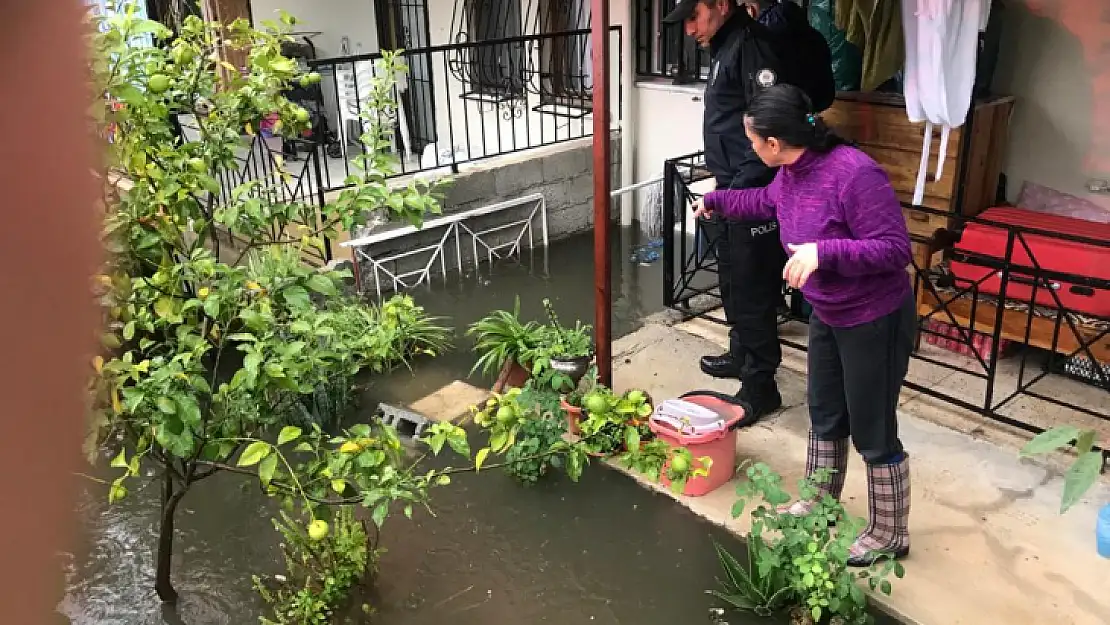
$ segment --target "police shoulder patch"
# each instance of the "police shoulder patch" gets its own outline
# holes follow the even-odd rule
[[[766,88],[773,86],[776,83],[777,77],[774,71],[767,68],[765,68],[758,71],[756,75],[756,81],[759,86]]]

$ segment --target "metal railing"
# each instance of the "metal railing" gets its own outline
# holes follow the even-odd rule
[[[709,52],[700,47],[694,39],[686,36],[682,25],[665,25],[660,22],[664,16],[675,8],[678,0],[633,0],[632,8],[636,25],[635,52],[636,56],[635,65],[636,74],[641,77],[672,78],[676,83],[704,81],[708,75],[709,61]]]
[[[300,204],[305,218],[297,222],[313,231],[320,227],[318,209],[324,205],[324,193],[319,155],[317,150],[311,149],[294,158],[285,158],[283,146],[287,143],[280,138],[268,139],[256,134],[236,156],[236,165],[234,169],[224,169],[216,173],[219,190],[215,204],[223,204],[231,199],[236,189],[247,183],[257,183],[249,193],[254,196],[264,198],[273,203]],[[323,251],[305,248],[306,259],[314,264],[328,263],[332,258],[331,241],[323,236]],[[276,239],[279,235],[275,224],[273,233]]]
[[[399,52],[409,72],[398,77],[391,98],[400,105],[391,120],[394,127],[392,150],[397,159],[397,176],[442,169],[457,173],[462,164],[592,136],[592,64],[589,29],[432,46]],[[358,139],[366,127],[360,117],[382,53],[374,53],[309,61],[309,65],[323,76],[317,106],[329,126],[317,135],[325,191],[346,187],[346,177],[358,173],[351,160],[361,149]],[[616,90],[610,117],[619,122],[621,107],[621,27],[610,28],[612,56],[611,82]]]
[[[904,210],[947,218],[948,227],[937,229],[930,237],[911,236],[928,254],[915,254],[912,271],[921,325],[915,360],[981,381],[982,392],[976,398],[941,385],[926,385],[907,380],[905,386],[933,398],[1032,433],[1042,432],[1044,423],[1033,423],[1002,412],[1022,397],[1032,398],[1102,421],[1110,421],[1110,395],[1099,395],[1099,402],[1048,394],[1035,387],[1050,376],[1064,374],[1110,393],[1110,316],[1099,313],[1099,298],[1110,297],[1110,279],[1055,270],[1060,241],[1087,246],[1086,255],[1110,249],[1110,241],[1072,235],[977,218],[969,218],[934,209],[905,205]],[[667,160],[664,169],[664,304],[690,318],[699,317],[723,324],[726,320],[715,312],[720,306],[715,249],[717,235],[711,223],[698,222],[689,228],[689,206],[698,196],[690,186],[712,177],[704,168],[703,152]],[[959,241],[965,227],[992,228],[1005,245],[991,255],[961,247]],[[922,349],[920,338],[932,338],[964,353],[964,358],[937,358]],[[1007,389],[1000,388],[1000,364],[1007,366]],[[782,344],[805,351],[806,345],[784,338]],[[1001,352],[1008,345],[1019,348],[1011,359]],[[938,253],[945,259],[935,267],[930,260]],[[809,321],[797,314],[787,320]]]

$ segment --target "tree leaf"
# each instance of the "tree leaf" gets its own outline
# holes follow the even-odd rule
[[[156,301],[153,308],[156,315],[160,318],[167,318],[173,315],[174,309],[174,304],[172,299],[168,297],[162,297]]]
[[[1039,434],[1029,441],[1022,449],[1020,454],[1025,457],[1050,453],[1068,445],[1080,435],[1079,430],[1073,426],[1060,426]]]
[[[1094,484],[1098,479],[1102,464],[1102,453],[1095,451],[1091,451],[1079,456],[1065,474],[1065,482],[1060,512],[1064,513],[1081,500],[1084,495]]]
[[[1094,446],[1096,440],[1097,434],[1094,430],[1084,430],[1078,436],[1075,445],[1077,453],[1081,455],[1091,451]]]
[[[255,441],[250,444],[243,452],[238,460],[237,465],[241,467],[251,466],[257,464],[271,454],[271,448],[269,444],[263,441]]]
[[[475,460],[475,467],[476,473],[480,471],[482,466],[486,460],[490,452],[490,448],[486,447],[479,450],[477,453]]]
[[[278,456],[275,454],[269,454],[260,462],[258,470],[258,475],[263,487],[268,487],[272,481],[278,465]]]
[[[177,407],[174,401],[170,398],[162,396],[155,401],[157,406],[160,411],[168,415],[174,415],[177,411]]]
[[[468,459],[470,458],[471,452],[465,431],[458,429],[448,434],[447,443],[456,453]]]
[[[121,449],[118,455],[111,461],[110,466],[114,468],[128,468],[128,464],[126,456],[126,449]]]
[[[288,443],[300,437],[302,433],[301,428],[294,426],[286,426],[280,432],[277,439],[277,445],[280,446]]]
[[[302,286],[293,285],[282,289],[282,295],[287,304],[294,310],[303,310],[311,307],[311,301],[308,292]]]
[[[215,295],[209,297],[204,301],[203,310],[207,316],[213,319],[218,319],[220,314],[220,301]]]
[[[307,282],[308,288],[317,293],[327,296],[332,297],[336,296],[338,292],[334,282],[330,276],[323,274],[313,274]]]
[[[389,505],[388,501],[383,501],[376,506],[372,512],[371,518],[375,525],[380,529],[382,526],[388,514]]]

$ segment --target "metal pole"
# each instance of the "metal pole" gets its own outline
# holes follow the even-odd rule
[[[591,0],[591,26],[593,77],[592,111],[593,119],[594,220],[595,306],[595,328],[596,356],[600,383],[612,387],[611,279],[610,226],[611,159],[610,122],[610,91],[609,0]]]

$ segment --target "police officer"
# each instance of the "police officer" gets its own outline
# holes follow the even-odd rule
[[[665,24],[684,24],[685,33],[710,51],[711,62],[704,97],[704,149],[707,169],[715,176],[717,188],[748,188],[768,185],[776,174],[755,155],[743,127],[743,113],[758,91],[783,81],[800,87],[809,94],[817,113],[831,104],[835,91],[827,42],[808,23],[804,11],[792,2],[715,0],[680,0],[673,11],[663,18]],[[723,355],[702,357],[701,369],[716,378],[737,378],[743,383],[737,397],[747,404],[755,419],[779,408],[782,400],[774,377],[782,358],[777,329],[778,311],[782,303],[782,273],[786,258],[775,221],[753,222],[720,221],[706,226],[719,232],[717,249],[719,286],[730,333],[730,350]]]

